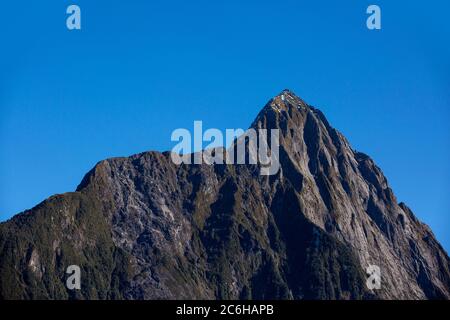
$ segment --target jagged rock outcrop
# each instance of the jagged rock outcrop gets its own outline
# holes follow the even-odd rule
[[[4,299],[178,299],[182,298],[197,299],[450,299],[450,260],[427,226],[420,222],[405,204],[398,203],[382,172],[367,155],[353,150],[346,139],[330,125],[320,111],[308,105],[286,89],[263,108],[251,126],[255,129],[280,129],[279,172],[270,176],[260,175],[259,165],[184,164],[176,165],[171,161],[170,153],[146,152],[126,158],[114,158],[99,162],[84,178],[75,192],[52,196],[34,208],[18,215],[0,225],[0,297]],[[81,290],[69,290],[65,287],[66,267],[75,264],[81,267]],[[381,289],[369,290],[366,286],[366,267],[377,264],[381,270]]]

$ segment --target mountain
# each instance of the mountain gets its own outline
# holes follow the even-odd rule
[[[290,91],[285,90],[266,104],[250,127],[255,130],[279,129],[279,169],[274,175],[260,175],[260,164],[173,164],[170,153],[146,152],[129,157],[108,159],[100,162],[84,177],[76,191],[52,196],[32,209],[19,214],[0,225],[0,299],[337,299],[450,299],[450,259],[429,228],[419,221],[405,204],[398,203],[383,174],[370,157],[352,149],[343,135],[331,127],[321,112],[303,101]],[[69,265],[78,265],[81,269],[81,290],[66,289],[66,270]],[[366,269],[372,265],[378,266],[380,271],[380,289],[368,288]],[[239,138],[231,148],[237,148]]]

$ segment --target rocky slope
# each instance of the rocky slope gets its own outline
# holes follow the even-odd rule
[[[260,175],[259,165],[174,165],[169,153],[147,152],[126,158],[115,158],[101,161],[84,178],[75,192],[52,196],[37,206],[0,225],[0,298],[9,299],[347,299],[450,299],[450,260],[427,226],[420,222],[405,204],[398,203],[382,172],[367,155],[353,150],[346,139],[330,125],[320,111],[308,105],[287,89],[268,102],[258,115],[251,128],[280,129],[279,172],[270,176]],[[68,290],[65,286],[67,266],[74,264],[81,267],[81,290]],[[377,264],[381,270],[381,289],[369,290],[366,286],[366,267]]]

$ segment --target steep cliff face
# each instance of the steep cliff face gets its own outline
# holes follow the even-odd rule
[[[367,155],[354,151],[344,137],[330,126],[320,111],[308,105],[286,89],[263,108],[251,126],[255,129],[280,129],[279,172],[270,176],[260,175],[260,165],[243,164],[239,165],[174,165],[169,153],[148,152],[125,158],[117,158],[100,161],[85,177],[75,192],[53,196],[34,208],[19,215],[0,225],[0,297],[6,299],[52,298],[99,299],[357,299],[450,299],[450,260],[427,226],[418,221],[406,205],[398,203],[382,172]],[[69,290],[65,287],[66,267],[74,264],[81,267],[81,290]],[[369,290],[366,286],[366,267],[377,264],[381,271],[381,289]]]

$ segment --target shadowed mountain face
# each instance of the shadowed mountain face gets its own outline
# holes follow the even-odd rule
[[[406,205],[398,203],[382,172],[367,155],[354,151],[341,133],[331,127],[320,111],[308,105],[286,89],[264,107],[250,127],[257,129],[280,129],[279,171],[271,176],[260,175],[259,165],[174,165],[169,153],[148,152],[125,158],[117,158],[101,161],[86,175],[76,191],[51,197],[32,209],[23,213],[0,225],[0,297],[4,299],[166,299],[450,299],[450,260],[427,226],[420,222]],[[77,264],[81,269],[81,290],[66,289],[66,267]],[[366,268],[375,264],[381,269],[381,289],[369,290],[366,285]]]

